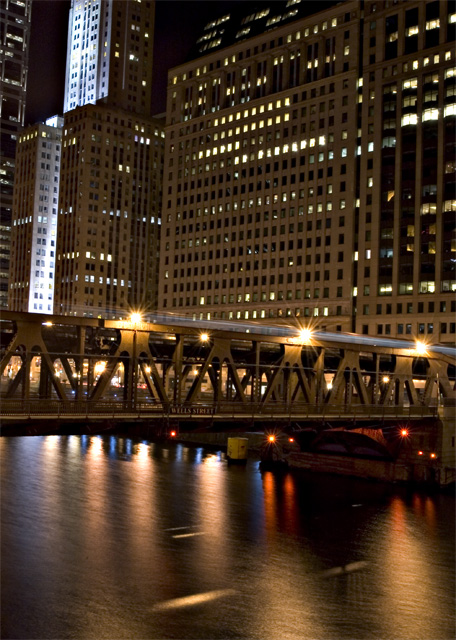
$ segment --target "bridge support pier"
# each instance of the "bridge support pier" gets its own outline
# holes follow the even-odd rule
[[[443,406],[439,407],[439,415],[441,427],[439,454],[440,480],[440,484],[445,485],[456,481],[456,474],[455,470],[456,466],[455,428],[456,420],[456,401],[452,398],[446,398],[444,402]]]

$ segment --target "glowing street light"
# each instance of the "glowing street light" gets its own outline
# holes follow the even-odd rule
[[[425,355],[427,351],[427,348],[426,344],[421,341],[417,340],[415,343],[415,350],[418,355]]]
[[[270,443],[274,443],[276,439],[275,435],[271,434],[268,436],[268,440]]]
[[[207,342],[209,339],[209,335],[207,333],[204,333],[200,334],[200,340],[203,342]]]
[[[300,330],[300,332],[299,337],[302,344],[310,344],[312,339],[313,333],[311,329],[307,328],[304,328]]]
[[[405,429],[401,429],[400,433],[402,437],[407,437],[409,434],[408,430],[404,428]]]
[[[140,313],[139,312],[135,312],[131,314],[130,319],[131,324],[135,325],[140,323],[142,321],[142,317]]]
[[[106,362],[99,362],[95,364],[94,371],[96,375],[100,375],[105,370],[106,366]]]
[[[382,377],[382,382],[386,384],[389,383],[390,379],[389,376],[386,375]]]

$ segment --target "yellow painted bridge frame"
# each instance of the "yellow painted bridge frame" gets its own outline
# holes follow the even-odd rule
[[[449,356],[432,353],[419,357],[410,349],[381,347],[372,345],[325,340],[322,334],[308,345],[297,344],[286,337],[214,329],[202,338],[197,322],[190,326],[54,316],[9,312],[2,312],[2,338],[7,336],[9,344],[2,350],[0,368],[2,401],[0,413],[21,412],[21,407],[30,402],[51,408],[56,402],[69,407],[84,406],[86,412],[105,406],[113,413],[129,411],[190,415],[223,413],[240,415],[285,414],[290,416],[331,414],[402,415],[432,416],[438,404],[455,397],[454,362]]]

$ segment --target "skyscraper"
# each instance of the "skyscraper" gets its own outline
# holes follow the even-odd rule
[[[154,12],[155,2],[132,0],[73,0],[70,15],[65,96],[65,119],[63,139],[59,211],[55,306],[56,313],[94,317],[122,318],[139,309],[154,309],[157,304],[158,270],[158,255],[161,215],[161,180],[164,144],[163,121],[151,116],[151,94]]]
[[[63,118],[54,117],[47,120],[45,124],[36,124],[24,130],[19,138],[16,156],[10,274],[9,285],[9,309],[16,311],[53,314],[54,283],[56,252],[56,234]]]
[[[55,305],[55,312],[59,314],[94,317],[121,318],[130,315],[132,310],[156,308],[158,270],[158,248],[160,224],[161,178],[164,144],[163,128],[160,121],[105,106],[87,105],[68,112],[65,116],[60,187]]]
[[[14,160],[18,135],[24,123],[28,60],[28,50],[31,14],[31,0],[3,0],[0,4],[0,64],[1,68],[0,81],[0,307],[7,307],[10,254],[12,208],[14,177]]]
[[[262,3],[261,9],[242,16],[225,15],[208,23],[197,43],[195,58],[169,72],[160,287],[159,299],[163,309],[205,318],[303,318],[325,328],[377,335],[420,335],[436,341],[454,340],[455,276],[455,65],[454,43],[456,16],[452,2],[343,2],[310,16],[303,13],[300,0]]]
[[[72,0],[69,22],[64,107],[64,112],[86,104],[93,104],[102,101],[112,106],[146,115],[150,114],[152,78],[154,18],[154,1],[140,2],[136,0]]]

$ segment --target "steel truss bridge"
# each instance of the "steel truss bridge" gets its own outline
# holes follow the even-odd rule
[[[1,320],[2,349],[0,365],[1,395],[0,415],[3,422],[22,418],[71,420],[108,418],[159,419],[227,421],[240,420],[263,421],[350,420],[421,419],[437,416],[438,405],[455,402],[455,349],[442,345],[430,345],[418,352],[415,342],[317,331],[303,337],[298,326],[273,326],[251,323],[201,321],[162,315],[150,316],[148,322],[122,321],[42,315],[4,311]]]

